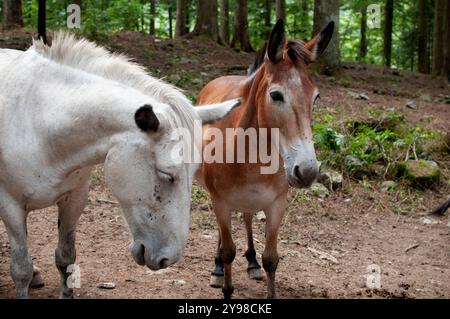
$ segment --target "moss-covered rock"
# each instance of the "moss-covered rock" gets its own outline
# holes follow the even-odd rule
[[[330,190],[332,191],[342,187],[343,180],[343,176],[339,172],[331,170],[328,170],[321,172],[318,179],[318,182],[322,184]]]
[[[390,192],[395,191],[397,187],[397,183],[393,181],[384,181],[381,186],[381,190],[384,192]]]
[[[330,195],[330,193],[328,189],[322,184],[318,183],[314,183],[310,188],[310,190],[314,196],[321,198],[324,198]]]
[[[360,131],[363,127],[368,127],[372,129],[377,132],[388,130],[394,133],[399,136],[405,136],[409,134],[410,129],[402,116],[393,116],[392,114],[378,117],[372,117],[360,119],[354,119],[347,122],[347,127],[354,134]]]
[[[397,163],[394,167],[393,172],[393,176],[400,178],[404,178],[411,186],[422,189],[433,187],[439,183],[440,175],[440,170],[437,163],[432,161],[418,160],[420,161],[412,160]]]
[[[350,155],[349,155],[345,157],[344,162],[346,168],[352,177],[356,179],[362,179],[365,177],[370,176],[373,174],[372,173],[366,165],[358,158],[354,156]]]

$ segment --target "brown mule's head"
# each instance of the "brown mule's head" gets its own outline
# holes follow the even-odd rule
[[[319,170],[314,147],[311,126],[313,104],[319,96],[319,92],[308,73],[308,65],[316,61],[326,48],[332,36],[335,24],[331,21],[323,31],[308,42],[294,41],[286,41],[284,23],[280,18],[272,31],[264,55],[264,61],[262,73],[263,78],[259,86],[256,96],[258,107],[258,122],[260,127],[273,128],[280,128],[280,152],[284,161],[285,171],[291,186],[298,187],[309,187],[317,177]]]

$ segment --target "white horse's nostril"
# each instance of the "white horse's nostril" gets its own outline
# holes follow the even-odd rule
[[[299,166],[297,164],[294,168],[294,174],[296,178],[300,181],[302,181],[302,178]]]
[[[162,258],[159,263],[160,269],[163,269],[168,267],[169,265],[169,260],[166,258]]]
[[[140,265],[145,265],[145,248],[143,244],[136,242],[135,242],[131,245],[130,249],[132,256],[136,263]]]

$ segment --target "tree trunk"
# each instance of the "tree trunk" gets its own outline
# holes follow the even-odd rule
[[[198,35],[205,35],[213,39],[214,41],[219,42],[217,14],[217,0],[198,0],[197,7],[197,19],[195,28],[194,33]]]
[[[367,53],[367,39],[366,35],[367,27],[367,6],[363,6],[361,10],[360,32],[360,42],[359,59],[360,61],[365,62],[366,57]]]
[[[145,33],[145,10],[144,12],[145,3],[143,2],[141,2],[141,15],[140,19],[141,19],[140,31],[143,33]]]
[[[190,23],[191,19],[190,14],[190,1],[192,0],[186,0],[186,28],[185,32],[186,34],[190,32]]]
[[[150,0],[150,33],[151,35],[155,35],[155,28],[156,10],[156,0]]]
[[[335,22],[335,27],[333,35],[328,46],[317,65],[318,71],[323,74],[332,75],[340,70],[340,66],[339,57],[340,59],[339,40],[339,0],[315,0],[314,7],[313,36],[314,36],[321,32],[328,24],[331,20]]]
[[[286,23],[286,17],[285,4],[285,0],[276,0],[276,19],[283,19]]]
[[[310,34],[311,30],[308,28],[310,19],[309,16],[309,9],[308,0],[302,0],[301,5],[300,24],[300,33],[302,37],[306,38]]]
[[[187,17],[187,1],[185,0],[177,0],[176,11],[176,37],[178,37],[182,36],[186,34],[187,26],[186,27]]]
[[[271,32],[272,27],[271,20],[271,0],[264,0],[264,26],[265,30],[264,35],[266,40],[268,40]]]
[[[391,62],[392,40],[393,18],[393,0],[386,0],[385,5],[385,9],[384,32],[384,66],[390,68],[391,66]]]
[[[169,29],[169,38],[173,38],[173,0],[168,0],[168,11]]]
[[[220,37],[222,41],[225,45],[228,45],[229,43],[230,34],[229,29],[229,0],[220,0]]]
[[[434,75],[440,75],[443,73],[444,65],[444,20],[445,0],[435,0],[434,30],[433,37],[433,54],[432,71]]]
[[[236,0],[235,17],[235,25],[233,39],[231,45],[232,47],[236,47],[246,52],[252,52],[253,50],[250,43],[248,32],[248,9],[247,0]]]
[[[429,61],[427,49],[428,39],[427,16],[426,4],[426,0],[419,0],[419,24],[418,47],[418,68],[419,72],[427,74],[429,73]]]
[[[83,1],[81,0],[72,0],[68,3],[73,4],[75,4],[81,7],[80,8],[84,7],[83,6]]]
[[[444,48],[445,52],[445,70],[447,74],[448,81],[450,82],[450,0],[446,0],[446,8],[445,13],[446,11],[446,15],[445,22],[446,20],[445,31],[445,39],[446,47]]]
[[[39,0],[38,3],[38,37],[43,40],[43,42],[47,44],[46,29],[46,0]]]
[[[4,29],[11,29],[19,27],[23,27],[24,25],[22,13],[22,1],[20,0],[4,0],[3,3],[3,25]]]

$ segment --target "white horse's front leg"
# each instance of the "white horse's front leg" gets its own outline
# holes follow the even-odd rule
[[[0,204],[0,216],[4,223],[7,231],[11,248],[11,275],[16,287],[16,297],[21,299],[28,298],[28,288],[33,276],[33,269],[32,260],[28,252],[27,243],[26,219],[27,215],[26,211],[20,208],[20,205],[9,199],[9,196],[1,195],[2,201]]]
[[[73,298],[73,287],[68,287],[68,279],[71,274],[68,270],[68,266],[74,264],[76,259],[76,250],[75,246],[76,230],[77,223],[82,212],[87,202],[89,186],[89,174],[86,175],[81,186],[63,198],[58,203],[59,213],[58,226],[59,238],[58,245],[55,251],[55,262],[61,276],[60,299],[69,299]]]

